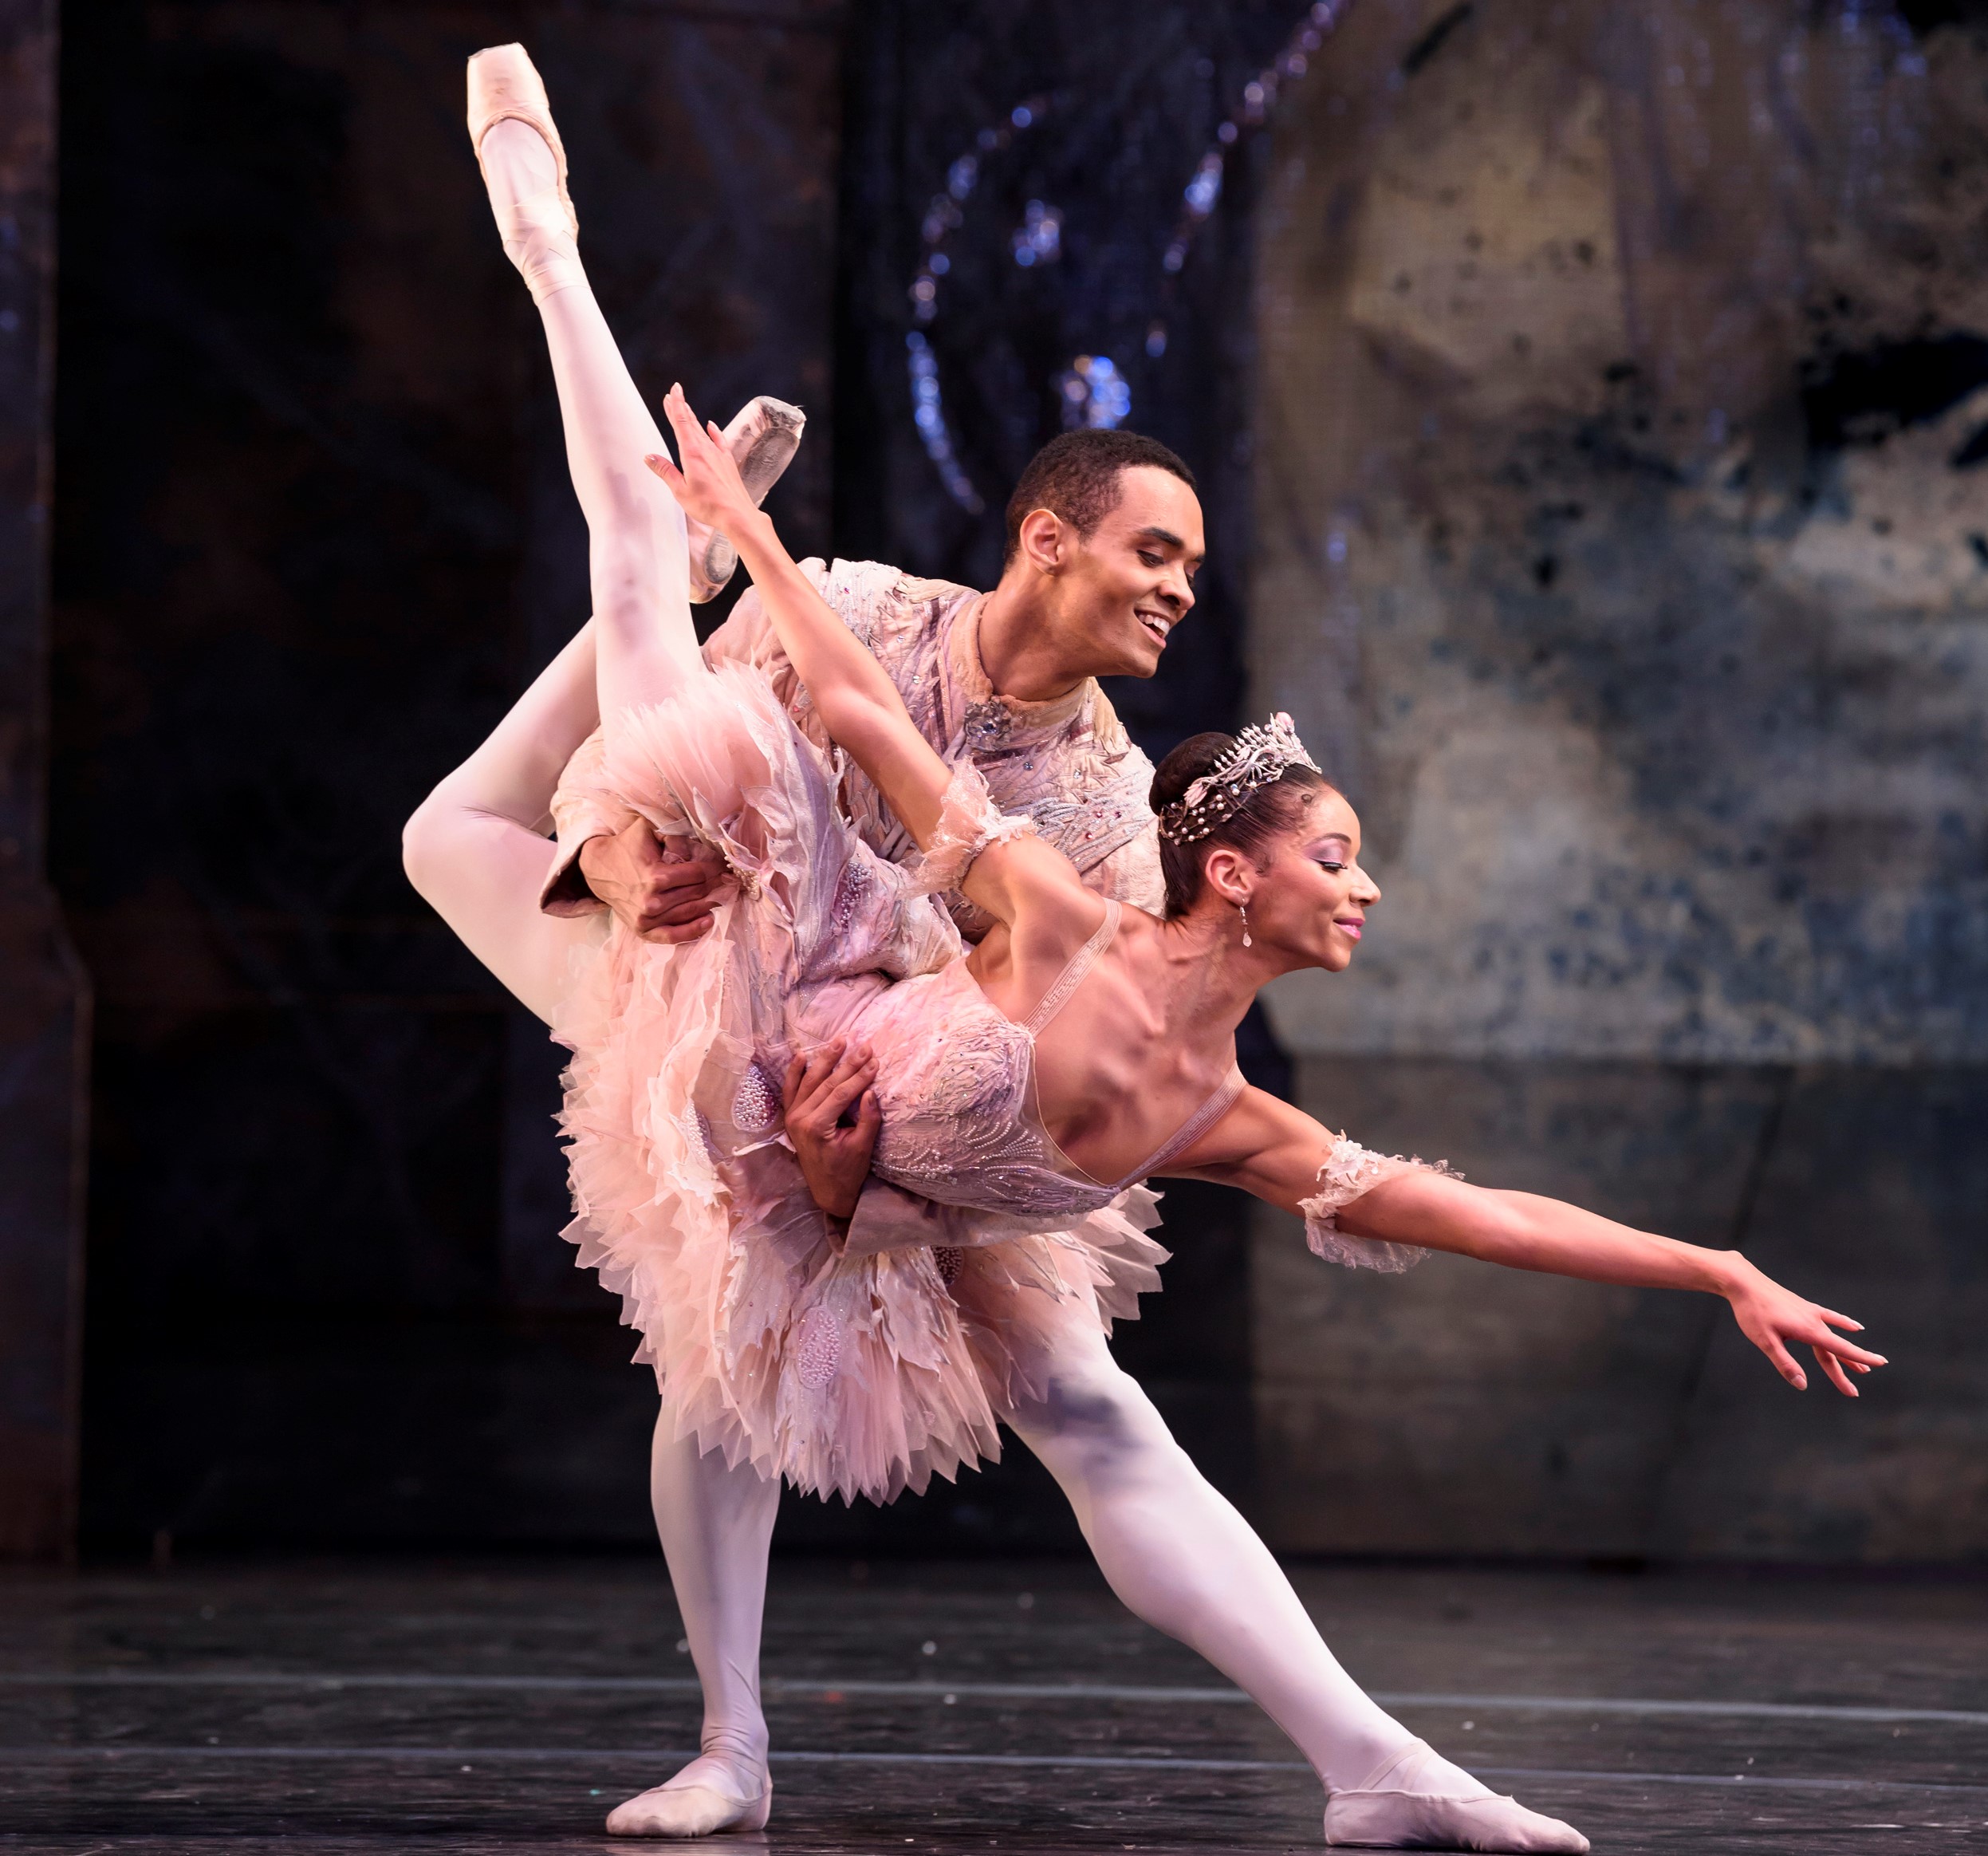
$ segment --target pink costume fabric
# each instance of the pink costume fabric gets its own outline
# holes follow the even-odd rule
[[[1154,770],[1092,678],[1060,698],[1028,702],[994,692],[982,664],[978,637],[982,595],[952,583],[920,578],[886,564],[812,559],[801,563],[832,607],[891,674],[919,732],[949,761],[971,759],[1002,813],[1023,816],[1067,856],[1099,893],[1157,912],[1164,896],[1155,822],[1147,802]],[[560,853],[545,891],[545,907],[560,913],[599,909],[573,865],[586,838],[620,828],[628,815],[587,778],[601,750],[598,734],[577,753],[553,807]],[[703,649],[707,662],[748,664],[764,672],[802,732],[825,754],[835,751],[777,640],[755,590],[749,589]],[[840,760],[844,806],[860,837],[894,863],[913,853],[911,841],[867,777]],[[946,900],[966,938],[978,941],[989,923],[956,893]]]
[[[707,936],[679,948],[646,943],[616,921],[582,963],[553,1029],[573,1051],[564,1117],[577,1215],[567,1233],[623,1302],[681,1435],[813,1492],[885,1499],[998,1452],[995,1414],[1018,1402],[1017,1360],[1041,1353],[1044,1336],[1019,1331],[1017,1311],[1077,1301],[1106,1329],[1157,1285],[1155,1199],[1134,1182],[1096,1182],[1065,1162],[1033,1117],[1033,1031],[996,1011],[966,969],[959,933],[932,895],[954,887],[985,845],[1029,826],[996,812],[973,765],[958,766],[939,845],[900,865],[872,851],[837,808],[836,768],[795,727],[762,672],[724,663],[683,698],[616,715],[594,761],[596,793],[666,832],[691,831],[721,849],[741,881]],[[779,1083],[793,1052],[844,1034],[867,1041],[878,1054],[883,1126],[873,1171],[935,1207],[972,1208],[971,1217],[943,1228],[838,1246],[779,1133]]]
[[[999,1452],[995,1415],[1016,1402],[1015,1364],[1038,1337],[1017,1331],[1015,1310],[1081,1298],[1106,1331],[1157,1287],[1156,1199],[1136,1180],[1093,1182],[1061,1157],[1033,1116],[1033,1031],[995,1011],[963,965],[962,941],[986,925],[958,889],[970,857],[994,837],[1029,827],[1057,843],[1106,896],[1156,907],[1161,889],[1146,761],[1092,680],[1051,703],[1022,703],[994,694],[978,661],[979,595],[872,563],[809,564],[818,587],[894,676],[919,728],[955,766],[950,849],[922,857],[872,785],[829,742],[752,593],[704,649],[714,675],[691,696],[618,720],[576,753],[552,806],[561,847],[545,905],[563,913],[600,908],[573,880],[580,845],[640,814],[662,835],[694,834],[719,847],[743,881],[711,935],[679,951],[649,945],[613,923],[554,1026],[573,1052],[565,1119],[577,1214],[566,1234],[622,1299],[679,1434],[810,1491],[885,1499]],[[779,1133],[779,1085],[793,1052],[842,1034],[861,1038],[877,1051],[884,1129],[847,1240],[836,1245]],[[1339,1233],[1336,1209],[1407,1165],[1344,1142],[1305,1212],[1311,1247],[1332,1261],[1399,1271],[1423,1254]]]

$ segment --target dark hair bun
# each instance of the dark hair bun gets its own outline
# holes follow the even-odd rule
[[[1149,792],[1149,806],[1156,814],[1179,800],[1195,780],[1209,773],[1220,759],[1235,748],[1236,737],[1220,731],[1204,731],[1183,740],[1166,755],[1157,768]]]
[[[1159,845],[1168,917],[1180,916],[1193,905],[1203,885],[1205,853],[1218,845],[1240,849],[1262,869],[1267,868],[1277,833],[1296,827],[1312,794],[1329,783],[1312,767],[1301,763],[1285,766],[1277,777],[1230,795],[1218,822],[1204,823],[1192,841],[1184,844],[1162,836]],[[1216,731],[1194,735],[1172,750],[1159,764],[1150,787],[1149,804],[1156,815],[1181,799],[1195,781],[1208,774],[1237,747],[1237,737]]]

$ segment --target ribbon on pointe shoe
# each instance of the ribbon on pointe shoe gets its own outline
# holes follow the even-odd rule
[[[587,281],[557,190],[548,187],[496,212],[504,253],[524,278],[535,304],[541,304],[559,290],[586,284]]]

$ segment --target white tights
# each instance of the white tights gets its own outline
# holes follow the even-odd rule
[[[537,899],[553,851],[541,833],[561,768],[602,715],[627,702],[660,700],[699,669],[687,609],[683,521],[672,498],[640,461],[662,443],[575,261],[541,301],[576,486],[589,523],[595,619],[541,676],[482,747],[438,786],[407,826],[405,853],[411,880],[477,956],[529,1009],[549,1019],[576,951],[598,927],[541,914]],[[1362,1787],[1416,1743],[1340,1668],[1266,1547],[1176,1445],[1149,1400],[1114,1361],[1089,1310],[1073,1303],[1023,1377],[1042,1393],[1002,1415],[1058,1480],[1113,1591],[1142,1620],[1194,1648],[1252,1696],[1297,1744],[1329,1790]],[[740,1799],[758,1795],[768,1744],[758,1687],[761,1619],[778,1485],[672,1437],[667,1411],[654,1440],[652,1485],[655,1519],[705,1700],[703,1756],[673,1782],[707,1784]],[[551,184],[551,156],[527,125],[506,121],[486,136],[483,152],[498,212]],[[1424,1763],[1415,1788],[1481,1796],[1476,1782],[1441,1760]]]
[[[1100,1570],[1120,1599],[1141,1620],[1193,1648],[1249,1695],[1288,1734],[1331,1791],[1360,1787],[1414,1743],[1414,1736],[1368,1697],[1336,1661],[1272,1555],[1231,1504],[1208,1484],[1173,1438],[1144,1392],[1116,1362],[1088,1311],[1072,1307],[1045,1358],[1026,1372],[1042,1396],[1004,1414],[1007,1423],[1049,1468],[1068,1497]]]
[[[1116,1365],[1088,1310],[1071,1303],[1041,1358],[1021,1361],[1022,1375],[1043,1389],[1041,1396],[1003,1413],[1004,1420],[1056,1476],[1113,1592],[1140,1619],[1195,1649],[1256,1701],[1298,1746],[1329,1790],[1358,1789],[1415,1744],[1412,1736],[1365,1695],[1333,1657],[1274,1558],[1235,1509],[1200,1476],[1139,1385]],[[704,1694],[703,1756],[684,1776],[742,1799],[757,1795],[767,1741],[757,1680],[761,1614],[777,1489],[747,1466],[730,1471],[717,1452],[699,1456],[693,1442],[672,1440],[667,1409],[655,1431],[652,1486],[657,1523]],[[1446,1761],[1422,1772],[1418,1787],[1467,1797],[1484,1789]]]

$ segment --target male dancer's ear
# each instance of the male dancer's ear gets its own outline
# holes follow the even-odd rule
[[[678,944],[699,939],[711,926],[713,908],[726,889],[728,873],[721,858],[702,843],[679,849],[675,841],[659,841],[648,822],[637,817],[616,834],[591,838],[581,848],[579,865],[590,890],[636,934],[654,943]]]

